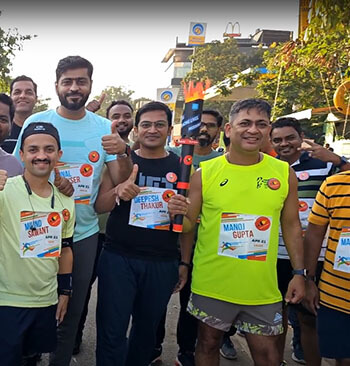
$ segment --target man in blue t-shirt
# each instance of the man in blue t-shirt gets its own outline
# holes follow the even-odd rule
[[[129,154],[130,149],[118,134],[115,124],[85,109],[85,104],[91,92],[93,67],[89,61],[79,56],[68,56],[59,61],[56,71],[56,92],[61,103],[58,108],[34,114],[25,121],[24,128],[32,122],[39,121],[50,122],[58,129],[61,139],[63,154],[58,167],[61,175],[70,180],[74,187],[74,197],[76,205],[76,225],[74,235],[73,253],[74,257],[73,278],[73,293],[65,319],[59,327],[58,332],[58,346],[50,361],[50,366],[69,366],[79,321],[84,305],[89,284],[91,279],[96,253],[98,233],[99,229],[97,216],[94,210],[94,203],[97,195],[100,182],[100,177],[104,164],[106,164],[114,184],[118,184],[129,176],[132,166]],[[17,142],[14,153],[18,157],[19,146]]]

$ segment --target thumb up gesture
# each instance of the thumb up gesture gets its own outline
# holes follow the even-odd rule
[[[102,93],[99,99],[95,99],[91,101],[86,105],[86,109],[94,113],[98,111],[100,109],[103,102],[106,96],[106,94],[102,92]]]
[[[131,174],[127,180],[120,184],[115,188],[116,200],[117,204],[119,204],[120,200],[121,199],[125,201],[129,201],[135,197],[139,194],[140,190],[139,186],[135,184],[136,178],[137,180],[138,169],[138,165],[134,163],[133,168]]]
[[[0,190],[1,192],[4,188],[7,180],[7,171],[3,170],[0,170]]]
[[[55,176],[54,184],[62,194],[67,195],[65,196],[70,197],[73,195],[74,191],[74,189],[72,183],[67,179],[61,176],[58,169],[56,168],[54,168]]]
[[[111,134],[103,136],[102,139],[102,145],[107,154],[118,155],[125,153],[126,149],[126,142],[122,139],[117,131],[117,127],[116,126],[118,122],[116,121],[111,123]]]

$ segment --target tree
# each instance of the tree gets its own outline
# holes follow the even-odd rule
[[[22,49],[23,43],[25,40],[29,40],[36,36],[28,35],[20,35],[17,29],[18,28],[10,29],[6,31],[0,27],[0,92],[9,92],[9,85],[11,80],[9,75],[11,70],[12,64],[12,60],[15,56],[15,52]],[[0,15],[1,17],[1,10]]]
[[[99,96],[95,96],[94,99],[99,100],[101,96],[104,92],[105,96],[101,108],[96,112],[101,116],[106,117],[106,111],[107,107],[111,104],[112,101],[117,100],[123,99],[127,101],[134,107],[135,107],[134,100],[133,102],[132,96],[134,93],[134,91],[126,89],[122,86],[117,87],[113,86],[108,86],[103,90]]]
[[[48,98],[40,99],[38,98],[37,102],[34,107],[33,110],[33,114],[36,113],[43,111],[45,111],[49,109],[49,107],[48,103],[51,99],[52,98]]]
[[[237,74],[247,68],[262,64],[262,55],[263,53],[261,49],[255,49],[251,55],[247,55],[240,52],[235,38],[227,38],[222,42],[218,41],[214,41],[203,46],[196,48],[194,53],[191,57],[193,62],[192,71],[187,74],[184,80],[187,82],[191,80],[196,81],[201,81],[209,79],[212,86]],[[231,101],[219,102],[205,101],[205,108],[212,109],[218,109],[227,119],[232,103]],[[231,93],[226,86],[220,84],[219,89],[222,95],[227,95]]]
[[[284,43],[264,54],[264,64],[269,71],[271,78],[260,80],[258,73],[252,78],[258,81],[257,89],[260,97],[267,99],[273,106],[273,118],[299,110],[322,107],[332,107],[332,100],[334,92],[344,79],[350,76],[350,20],[349,16],[350,10],[350,2],[346,0],[315,0],[313,13],[309,25],[305,31],[298,39]],[[314,138],[321,139],[323,134],[323,122],[325,116],[314,116],[311,122],[307,124],[309,135]],[[252,81],[243,76],[239,80],[248,83]]]

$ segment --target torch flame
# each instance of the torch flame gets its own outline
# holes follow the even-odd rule
[[[187,85],[185,82],[183,86],[184,88],[185,103],[200,99],[203,100],[204,98],[205,92],[210,86],[210,80],[205,80],[205,86],[203,82],[197,82],[195,86],[193,81],[190,81]]]

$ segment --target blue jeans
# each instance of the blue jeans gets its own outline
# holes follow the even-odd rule
[[[166,309],[169,299],[178,280],[178,260],[164,261],[151,261],[122,256],[114,252],[103,249],[98,266],[98,279],[97,326],[97,343],[96,356],[97,366],[147,366],[156,342],[156,334],[158,325]],[[127,331],[131,315],[132,323],[129,339],[126,338]]]

